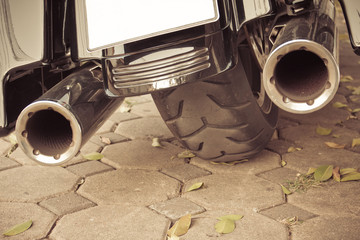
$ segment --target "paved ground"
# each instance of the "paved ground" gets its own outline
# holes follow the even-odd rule
[[[325,165],[360,168],[360,147],[351,147],[352,139],[360,137],[359,113],[350,114],[348,110],[332,107],[333,103],[338,101],[348,105],[353,109],[360,108],[360,95],[355,95],[345,86],[360,86],[359,58],[353,54],[346,41],[341,39],[341,70],[343,75],[351,75],[355,79],[348,83],[342,83],[337,95],[332,103],[319,112],[304,116],[281,113],[277,134],[264,151],[249,161],[234,166],[216,165],[195,157],[189,161],[182,159],[170,159],[175,155],[184,151],[173,138],[162,122],[149,95],[128,99],[133,105],[130,113],[116,112],[82,149],[83,154],[98,151],[106,156],[100,161],[88,161],[79,156],[63,167],[42,167],[31,161],[18,149],[8,157],[4,157],[11,146],[7,138],[0,139],[0,226],[1,233],[13,225],[32,219],[34,224],[29,230],[17,236],[0,238],[28,240],[41,239],[166,239],[166,231],[178,218],[188,213],[193,214],[193,221],[188,233],[180,238],[191,240],[216,239],[272,239],[276,240],[333,239],[360,239],[360,181],[339,183],[330,181],[303,193],[294,193],[285,197],[279,184],[296,178],[297,173],[306,173],[309,167]],[[242,214],[244,218],[236,222],[235,232],[225,235],[217,234],[214,228],[217,217],[227,214]],[[333,135],[321,136],[314,132],[318,125],[333,129]],[[204,182],[204,187],[198,191],[184,192],[194,182]],[[325,141],[346,144],[345,149],[332,149],[324,145]],[[155,148],[150,145],[154,137],[160,138],[164,148]],[[99,140],[100,136],[109,138],[113,144],[106,145]],[[290,146],[302,149],[300,151],[288,152]],[[281,166],[282,160],[287,166]]]

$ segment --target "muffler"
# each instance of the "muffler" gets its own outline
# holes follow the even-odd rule
[[[319,6],[315,6],[315,10],[292,18],[282,26],[278,33],[272,49],[266,61],[263,72],[263,85],[268,96],[277,106],[286,111],[294,113],[309,113],[320,109],[330,102],[336,93],[340,80],[340,75],[338,63],[338,39],[336,27],[334,22],[335,16],[335,9],[332,1],[320,1]]]
[[[19,145],[26,154],[32,159],[40,163],[48,165],[60,165],[74,157],[79,152],[81,147],[116,109],[122,104],[123,98],[109,98],[105,93],[103,84],[102,73],[98,67],[86,67],[79,71],[70,75],[56,85],[34,102],[26,107],[19,115],[16,125],[16,134]]]

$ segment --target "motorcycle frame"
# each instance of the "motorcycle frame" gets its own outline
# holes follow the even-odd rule
[[[255,5],[250,1],[232,0],[218,1],[220,17],[216,22],[158,36],[119,45],[109,46],[100,50],[89,52],[84,45],[84,32],[80,28],[84,25],[81,6],[86,0],[35,0],[31,1],[23,0],[12,1],[6,0],[0,0],[0,40],[2,44],[0,51],[0,122],[1,134],[5,135],[13,127],[17,117],[23,108],[45,93],[49,89],[68,75],[76,71],[82,64],[91,61],[103,67],[104,83],[108,95],[120,97],[144,94],[161,89],[172,87],[218,74],[234,66],[237,60],[236,44],[242,24],[253,19],[271,14],[273,9],[272,1],[257,1]],[[133,60],[153,55],[157,52],[163,53],[161,58],[147,60],[144,64],[149,71],[149,75],[142,76],[136,71],[131,74],[129,82],[120,82],[118,88],[113,80],[119,77],[112,73],[124,70],[133,71],[132,67],[125,69]],[[186,68],[176,74],[174,70],[179,64],[174,64],[167,69],[166,78],[150,77],[155,73],[151,70],[163,64],[168,67],[171,61],[176,61],[182,66],[196,62],[195,68]],[[192,47],[195,51],[183,53],[170,53],[166,50],[180,49],[186,47]],[[134,78],[142,78],[140,82],[133,82]],[[144,84],[143,78],[148,79]]]

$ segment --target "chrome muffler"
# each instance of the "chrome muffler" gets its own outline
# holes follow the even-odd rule
[[[340,75],[338,63],[338,41],[337,30],[334,22],[335,18],[335,9],[332,1],[320,1],[319,5],[311,12],[292,18],[287,22],[283,26],[279,31],[270,54],[267,59],[263,71],[263,85],[267,94],[274,103],[283,110],[294,113],[309,113],[320,109],[330,102],[336,93],[340,80]]]
[[[109,98],[105,93],[103,84],[102,73],[98,67],[86,67],[79,71],[70,75],[60,82],[31,104],[26,107],[20,114],[16,123],[16,134],[19,145],[26,154],[32,159],[40,163],[48,165],[60,165],[74,157],[79,152],[81,147],[104,122],[119,106],[122,102],[124,98]]]

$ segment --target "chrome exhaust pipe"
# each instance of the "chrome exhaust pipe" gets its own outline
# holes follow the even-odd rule
[[[119,106],[122,102],[124,98],[110,98],[106,95],[103,84],[102,74],[98,67],[87,67],[79,71],[70,75],[52,88],[34,102],[26,107],[20,114],[17,121],[15,130],[19,145],[26,154],[32,159],[42,164],[51,165],[60,165],[74,157],[79,152],[81,147],[104,122]]]
[[[320,5],[313,11],[293,18],[285,24],[278,33],[271,52],[266,61],[263,72],[263,85],[268,96],[277,106],[286,111],[294,113],[309,113],[320,109],[330,102],[336,93],[340,80],[340,75],[338,63],[338,39],[336,27],[334,22],[335,16],[335,9],[332,1],[320,1]]]

